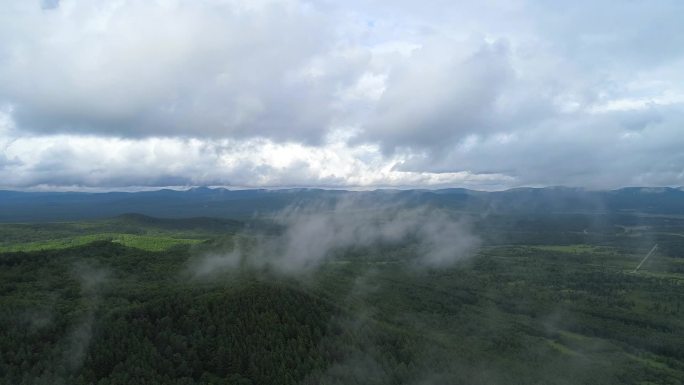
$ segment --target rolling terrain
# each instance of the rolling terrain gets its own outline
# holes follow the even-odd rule
[[[271,210],[262,216],[161,218],[140,214],[56,222],[5,223],[0,225],[0,384],[597,384],[678,384],[684,382],[684,217],[659,213],[659,200],[648,201],[639,193],[649,211],[568,209],[555,212],[510,202],[511,208],[482,211],[431,204],[439,208],[420,219],[429,232],[445,210],[463,220],[479,242],[473,252],[448,264],[422,264],[415,256],[423,250],[413,234],[396,241],[338,243],[347,227],[334,227],[337,248],[327,250],[314,266],[293,270],[261,259],[260,245],[285,238],[274,250],[287,254],[296,222],[283,221],[283,215]],[[365,226],[363,219],[396,224],[390,215],[368,217],[350,209],[312,218],[319,228],[330,218],[358,218],[350,227]],[[656,243],[658,250],[635,272],[636,266]],[[225,259],[241,247],[245,250],[237,260]],[[315,245],[318,237],[308,237],[300,244]],[[408,202],[397,212],[404,213],[415,203]]]

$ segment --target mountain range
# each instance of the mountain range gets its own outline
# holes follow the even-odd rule
[[[401,203],[408,206],[427,205],[461,211],[479,213],[640,213],[654,215],[684,215],[684,191],[679,188],[663,188],[631,187],[614,190],[595,191],[568,187],[521,188],[492,192],[486,192],[457,188],[433,190],[389,190],[357,191],[314,189],[270,189],[232,190],[221,188],[196,187],[186,190],[163,189],[154,191],[90,193],[84,192],[29,192],[0,190],[0,222],[31,222],[76,220],[110,217],[132,212],[158,217],[215,217],[245,219],[258,214],[268,214],[292,205],[307,203],[332,204],[342,199],[357,199],[373,204]]]

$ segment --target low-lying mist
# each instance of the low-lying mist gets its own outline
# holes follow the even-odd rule
[[[343,255],[345,251],[380,246],[406,246],[411,253],[407,258],[411,264],[421,267],[445,267],[472,255],[480,244],[480,239],[472,233],[466,220],[446,211],[426,206],[409,207],[399,204],[390,205],[386,204],[380,205],[353,199],[345,199],[333,204],[310,204],[290,206],[269,218],[279,229],[275,234],[264,231],[254,231],[235,237],[232,247],[224,251],[210,253],[193,266],[195,276],[205,276],[212,273],[242,266],[271,269],[284,274],[297,274],[314,270],[327,261],[333,260]]]
[[[83,312],[79,321],[73,327],[67,338],[69,347],[65,356],[69,369],[76,370],[82,365],[91,342],[95,320],[95,313],[100,303],[100,292],[102,285],[106,284],[110,278],[110,274],[107,269],[83,263],[74,266],[73,273],[74,277],[78,279],[81,289]]]

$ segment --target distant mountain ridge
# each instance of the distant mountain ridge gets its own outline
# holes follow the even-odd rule
[[[487,192],[457,188],[430,190],[419,189],[409,190],[389,190],[355,191],[306,188],[271,190],[266,189],[232,190],[221,188],[198,187],[183,191],[166,189],[152,191],[91,193],[83,192],[27,192],[0,190],[0,222],[24,222],[63,221],[112,217],[134,212],[146,216],[162,218],[200,217],[245,219],[258,214],[267,214],[291,205],[312,202],[331,204],[340,199],[350,197],[372,204],[403,203],[410,206],[425,205],[475,212],[515,212],[596,213],[639,212],[650,214],[684,215],[684,191],[680,188],[627,187],[615,190],[597,191],[566,187],[518,188],[503,191]]]

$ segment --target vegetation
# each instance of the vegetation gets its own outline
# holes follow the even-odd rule
[[[5,246],[0,246],[0,252],[32,251],[36,251],[56,249],[63,249],[72,247],[85,245],[97,241],[109,241],[131,247],[149,251],[162,251],[175,246],[187,244],[195,244],[203,241],[202,240],[165,237],[157,236],[144,236],[131,234],[109,233],[94,234],[74,237],[7,245]]]
[[[485,242],[478,255],[449,268],[420,268],[409,262],[410,248],[379,246],[346,250],[314,272],[286,276],[264,268],[237,267],[202,279],[192,274],[193,263],[208,254],[224,251],[240,224],[205,219],[165,220],[131,215],[100,221],[53,224],[11,224],[0,226],[3,241],[0,256],[0,384],[547,384],[680,384],[684,382],[684,263],[677,234],[684,234],[677,218],[604,217],[515,215],[485,218],[473,224]],[[634,267],[656,241],[662,250],[634,274]]]

